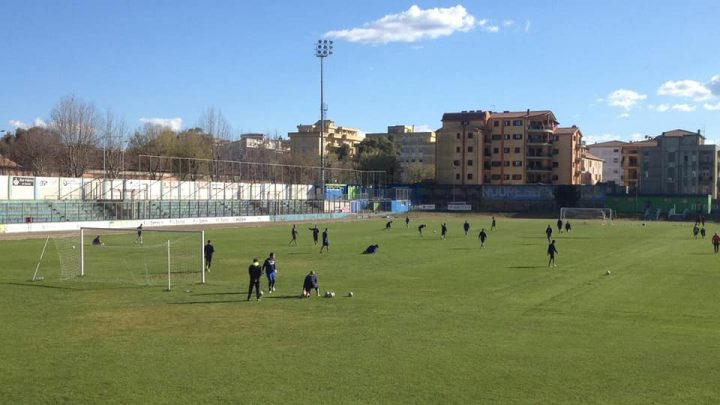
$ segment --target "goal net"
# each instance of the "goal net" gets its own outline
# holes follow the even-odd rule
[[[612,208],[585,208],[563,207],[560,210],[560,219],[564,221],[570,219],[598,219],[603,221],[612,220],[614,217]]]
[[[204,231],[176,231],[144,229],[140,238],[136,229],[82,228],[78,234],[48,238],[35,270],[33,280],[73,280],[85,283],[111,283],[121,285],[135,285],[164,287],[169,290],[176,287],[192,285],[205,282],[203,246]],[[53,249],[57,255],[57,260],[53,256]]]

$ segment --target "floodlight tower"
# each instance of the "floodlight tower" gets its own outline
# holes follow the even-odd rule
[[[327,109],[324,103],[324,83],[323,76],[324,72],[323,65],[324,58],[325,58],[333,54],[333,41],[329,40],[318,40],[316,45],[315,54],[320,60],[320,139],[321,143],[320,152],[320,169],[321,191],[324,200],[325,176],[324,168],[325,164],[324,149],[324,129],[325,113]]]

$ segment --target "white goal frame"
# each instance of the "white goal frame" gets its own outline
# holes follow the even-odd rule
[[[613,221],[614,217],[614,211],[610,208],[587,208],[565,207],[560,207],[560,214],[559,218],[564,221],[569,218],[567,216],[568,211],[572,212],[583,213],[597,213],[601,216],[604,221],[607,220]]]
[[[204,246],[205,240],[205,230],[198,231],[159,229],[149,229],[143,228],[142,231],[144,233],[148,232],[153,233],[192,233],[201,235],[198,248],[200,252],[199,273],[201,274],[200,281],[204,285],[206,282]],[[85,276],[85,231],[118,232],[137,232],[137,228],[113,228],[91,227],[80,227],[80,276]],[[167,247],[168,284],[168,291],[171,289],[170,268],[171,253],[169,240],[168,242]]]

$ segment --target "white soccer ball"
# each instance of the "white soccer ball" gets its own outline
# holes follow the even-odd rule
[[[336,294],[334,293],[336,292],[331,292],[330,295],[331,298],[334,298]]]
[[[72,249],[76,249],[76,246],[74,245],[73,244]]]
[[[611,271],[608,270],[606,273],[606,275],[611,275]]]
[[[435,231],[434,229],[433,233],[437,233],[436,229]]]
[[[351,290],[348,294],[348,297],[353,297],[353,295],[354,295],[352,291]]]

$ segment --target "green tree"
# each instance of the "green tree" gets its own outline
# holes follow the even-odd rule
[[[398,152],[392,140],[382,137],[365,138],[358,146],[358,152],[355,159],[357,168],[364,171],[382,171],[386,173],[386,179],[393,182],[399,180],[400,169],[398,156]]]

